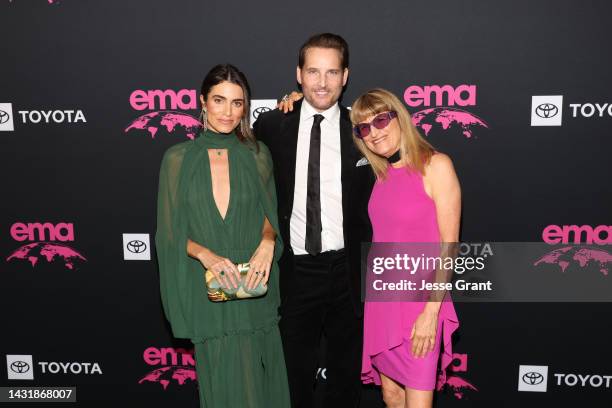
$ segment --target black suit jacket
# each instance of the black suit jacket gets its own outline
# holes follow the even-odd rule
[[[343,228],[347,267],[349,272],[352,296],[356,314],[360,317],[363,312],[361,297],[361,242],[371,242],[372,230],[367,211],[368,202],[375,178],[369,164],[357,166],[357,162],[363,157],[352,141],[352,128],[347,107],[340,106],[341,173],[342,193]],[[278,200],[279,229],[285,245],[285,250],[279,262],[281,298],[289,296],[289,282],[294,270],[293,255],[291,247],[290,226],[294,195],[296,154],[301,105],[300,101],[295,103],[293,111],[286,114],[279,110],[275,110],[261,114],[253,126],[256,137],[267,145],[272,155]]]

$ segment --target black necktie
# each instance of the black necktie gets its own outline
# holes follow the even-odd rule
[[[321,242],[321,233],[322,229],[321,216],[320,185],[320,156],[321,134],[320,124],[324,117],[323,115],[317,114],[313,118],[313,125],[311,130],[307,182],[306,224],[306,234],[305,249],[311,255],[316,255],[321,252],[322,245]]]

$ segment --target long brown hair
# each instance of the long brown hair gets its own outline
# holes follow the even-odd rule
[[[201,88],[201,93],[206,101],[212,87],[222,82],[229,82],[242,88],[244,96],[244,112],[239,125],[236,129],[236,136],[243,142],[251,143],[257,146],[256,141],[250,126],[250,98],[251,94],[249,85],[245,75],[237,68],[230,64],[220,64],[213,67],[208,73],[204,79]]]
[[[408,112],[400,100],[393,94],[385,89],[375,88],[358,97],[352,105],[350,116],[353,125],[363,122],[367,118],[382,112],[391,111],[396,111],[400,130],[400,160],[410,169],[423,174],[425,167],[429,162],[435,150],[420,134],[414,125]],[[388,163],[386,158],[378,155],[370,150],[362,139],[358,138],[353,133],[353,141],[369,162],[378,179],[386,179]]]

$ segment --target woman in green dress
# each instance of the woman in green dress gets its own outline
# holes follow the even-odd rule
[[[279,297],[277,261],[282,251],[276,211],[276,197],[270,152],[264,144],[255,141],[249,126],[250,91],[245,76],[233,65],[217,65],[209,72],[203,82],[201,96],[204,129],[198,138],[171,146],[165,153],[161,165],[158,200],[156,242],[159,265],[162,305],[176,338],[190,338],[194,345],[201,407],[212,408],[267,407],[289,407],[289,396],[282,346],[277,324]],[[204,273],[209,268],[220,283],[229,288],[236,288],[240,282],[236,264],[248,262],[251,266],[246,280],[248,288],[255,288],[261,283],[267,283],[268,291],[263,297],[214,303],[208,299]]]

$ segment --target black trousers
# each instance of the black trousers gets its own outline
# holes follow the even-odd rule
[[[356,407],[359,403],[361,388],[360,377],[362,342],[362,319],[356,316],[351,298],[349,279],[344,250],[323,253],[316,256],[306,255],[294,255],[294,275],[290,277],[286,293],[282,293],[280,329],[282,338],[292,404],[292,408],[312,408],[314,404],[315,375],[320,364],[325,364],[327,383],[324,399],[324,407]],[[319,361],[321,335],[327,339],[326,362]]]

